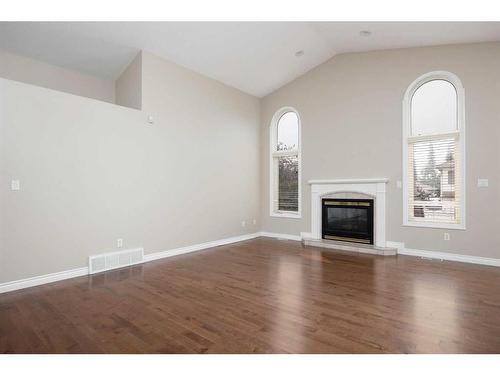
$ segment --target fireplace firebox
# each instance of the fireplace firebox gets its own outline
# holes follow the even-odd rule
[[[374,199],[344,199],[326,198],[322,200],[322,237],[323,239],[372,244],[374,243],[374,227],[373,223],[374,217]]]

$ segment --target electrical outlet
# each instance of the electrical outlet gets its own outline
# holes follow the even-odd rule
[[[116,243],[117,244],[117,248],[122,248],[123,246],[123,239],[119,238]]]
[[[242,227],[246,227],[246,221],[242,221],[241,224]]]
[[[256,225],[257,224],[257,220],[255,219],[253,219],[252,223],[253,221],[253,225]]]
[[[450,239],[450,233],[445,232],[444,235],[444,239],[445,241],[449,241]]]

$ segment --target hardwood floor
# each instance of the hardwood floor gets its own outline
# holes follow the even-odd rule
[[[4,353],[500,353],[500,268],[426,260],[407,256],[385,257],[353,254],[303,246],[298,242],[260,238],[87,277],[83,277],[0,295],[0,351]]]

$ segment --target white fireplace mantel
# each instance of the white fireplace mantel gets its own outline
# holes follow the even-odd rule
[[[311,185],[311,235],[312,239],[320,240],[322,237],[322,198],[335,193],[359,193],[367,195],[374,199],[374,240],[375,246],[382,248],[386,248],[386,190],[387,178],[371,178],[369,179],[344,179],[322,180],[311,180],[307,182]]]

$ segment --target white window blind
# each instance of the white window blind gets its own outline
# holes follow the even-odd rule
[[[408,141],[408,165],[408,184],[409,194],[408,209],[409,219],[413,221],[419,221],[458,224],[461,216],[460,212],[461,202],[459,180],[460,182],[459,149],[458,145],[459,133],[451,135],[439,135],[431,137],[411,137]]]

